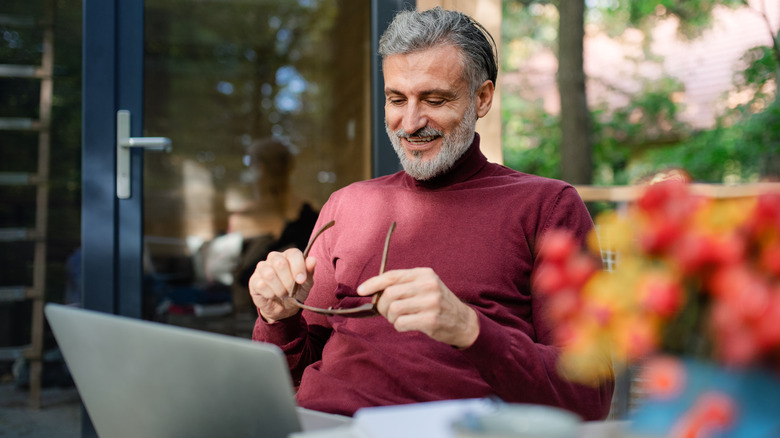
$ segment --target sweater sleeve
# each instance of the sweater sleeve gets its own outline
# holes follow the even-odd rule
[[[309,365],[320,360],[325,345],[332,332],[332,328],[329,324],[326,317],[305,310],[293,316],[273,323],[268,323],[258,314],[253,331],[252,340],[271,343],[280,347],[286,357],[293,382],[297,386],[300,382],[304,369]],[[328,297],[333,297],[331,291],[336,287],[333,278],[333,267],[328,261],[327,241],[330,237],[328,233],[324,233],[313,246],[311,254],[318,261],[314,274],[314,285],[306,300],[307,304],[327,308],[331,303],[327,302]],[[327,217],[326,204],[314,228],[316,230],[328,221]]]
[[[272,323],[266,322],[259,314],[255,324],[252,337],[254,341],[271,343],[280,347],[286,357],[293,382],[297,386],[300,382],[304,369],[310,364],[320,359],[324,345],[330,335],[331,330],[326,327],[315,325],[309,325],[301,313],[286,319]]]
[[[599,386],[590,386],[570,381],[559,375],[557,369],[558,349],[553,343],[552,327],[542,318],[543,298],[531,290],[533,334],[529,334],[519,328],[501,325],[477,309],[480,328],[480,333],[475,343],[462,352],[476,366],[484,380],[490,385],[496,395],[509,402],[531,402],[562,407],[579,414],[586,420],[605,419],[610,409],[614,383],[611,379]],[[563,227],[571,230],[584,242],[594,224],[584,204],[572,187],[568,185],[558,196],[536,232],[537,237],[550,230]]]

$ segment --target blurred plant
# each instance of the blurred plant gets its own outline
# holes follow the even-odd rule
[[[621,368],[657,353],[713,359],[729,366],[764,365],[780,371],[780,275],[780,194],[774,193],[751,198],[721,200],[695,195],[687,184],[679,181],[662,181],[647,188],[637,201],[622,212],[611,212],[600,215],[596,221],[599,236],[592,234],[589,244],[592,250],[607,248],[618,255],[613,271],[600,270],[593,257],[582,251],[570,235],[563,231],[552,232],[546,237],[540,250],[541,264],[535,276],[535,286],[549,298],[549,316],[555,326],[556,338],[562,349],[560,368],[567,377],[580,381],[597,381],[609,377],[610,370],[603,366],[605,357],[611,357],[615,366]]]
[[[558,118],[544,111],[540,102],[528,102],[515,95],[507,95],[502,97],[503,138],[502,142],[504,163],[511,168],[520,170],[524,172],[556,178],[560,178],[560,159],[559,146],[561,133]]]

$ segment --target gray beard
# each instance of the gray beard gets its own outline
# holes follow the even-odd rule
[[[477,119],[475,103],[472,101],[459,125],[449,135],[445,135],[439,130],[427,126],[414,133],[406,133],[403,129],[392,132],[385,122],[386,131],[403,167],[404,171],[416,180],[424,181],[437,176],[451,169],[454,164],[468,149],[473,141]],[[442,136],[442,146],[438,154],[433,158],[425,162],[422,161],[422,152],[418,151],[413,152],[411,159],[407,156],[401,144],[402,138],[413,137]]]

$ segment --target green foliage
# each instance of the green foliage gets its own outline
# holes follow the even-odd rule
[[[780,56],[777,47],[757,47],[744,54],[741,68],[735,79],[729,102],[738,98],[742,100],[720,118],[713,129],[697,132],[677,119],[682,109],[674,97],[684,91],[680,81],[668,78],[643,83],[641,91],[631,96],[627,105],[615,109],[602,104],[592,106],[594,169],[594,184],[628,184],[648,174],[672,167],[685,168],[696,181],[719,183],[747,182],[780,175],[780,105],[777,101],[776,85]],[[719,7],[747,6],[745,0],[594,0],[588,2],[587,21],[612,37],[618,37],[630,26],[646,31],[661,19],[676,18],[680,24],[678,28],[680,36],[695,38],[711,26],[712,11]],[[522,86],[504,87],[503,104],[505,162],[509,167],[558,178],[559,148],[558,117],[546,114],[539,103],[524,102],[512,94],[521,92]],[[551,2],[515,1],[504,2],[504,30],[505,68],[519,69],[535,50],[554,50],[555,41],[535,38],[539,28],[556,26],[557,15],[546,9],[552,7]],[[639,61],[656,60],[649,51],[650,39],[645,31],[645,57]],[[517,20],[522,24],[516,27],[508,20]]]
[[[528,101],[521,96],[522,85],[512,84],[511,78],[505,78],[502,100],[502,138],[504,161],[507,166],[529,173],[551,177],[560,178],[560,127],[558,118],[545,111],[541,101]],[[525,66],[530,57],[542,51],[556,51],[557,39],[558,11],[550,1],[525,0],[502,1],[502,70],[507,71],[517,71]]]
[[[528,102],[516,95],[506,95],[502,97],[503,143],[504,163],[509,167],[528,173],[555,178],[560,178],[560,158],[559,147],[561,134],[558,118],[546,112],[539,101],[535,102]]]
[[[633,95],[631,101],[626,106],[610,110],[602,105],[594,110],[594,162],[596,166],[595,184],[628,184],[638,176],[630,167],[631,162],[643,149],[676,142],[688,130],[687,126],[676,119],[680,108],[673,98],[674,94],[683,90],[683,86],[678,80],[666,77],[654,82],[648,82],[639,93]]]
[[[679,23],[678,31],[679,35],[692,39],[700,36],[702,32],[710,28],[712,23],[712,12],[718,6],[731,7],[743,6],[747,4],[745,0],[595,0],[592,4],[593,13],[600,18],[611,35],[619,35],[627,27],[646,29],[658,20],[668,18],[677,18]]]
[[[516,0],[502,2],[502,41],[506,42],[502,45],[501,68],[505,71],[514,71],[522,67],[525,61],[532,55],[543,49],[557,51],[558,21],[558,10],[548,1],[521,1]]]
[[[775,98],[776,78],[778,67],[778,60],[774,51],[770,47],[760,46],[751,49],[743,55],[741,60],[744,66],[742,70],[734,76],[735,93],[745,93],[751,96],[747,104],[743,104],[736,107],[732,114],[744,115],[760,111],[770,105]]]
[[[780,154],[780,108],[772,90],[778,66],[770,48],[760,47],[749,50],[744,57],[746,65],[735,77],[736,92],[749,92],[752,97],[742,104],[736,106],[720,118],[715,128],[695,134],[688,140],[670,147],[649,152],[642,160],[657,167],[662,163],[679,165],[689,172],[694,180],[717,183],[734,183],[755,181],[765,177],[778,177],[777,161]]]
[[[745,100],[720,117],[713,129],[700,132],[693,132],[683,126],[674,127],[674,132],[689,133],[677,142],[648,150],[646,154],[637,156],[626,171],[628,175],[639,176],[644,172],[650,172],[669,167],[681,167],[687,170],[694,180],[715,183],[734,183],[755,181],[765,176],[778,175],[777,162],[780,131],[776,93],[776,86],[778,66],[777,52],[770,47],[757,47],[748,51],[742,58],[743,68],[736,74],[731,95],[740,96]],[[629,1],[633,24],[654,18],[678,17],[680,24],[680,34],[693,39],[709,27],[711,14],[714,8],[719,6],[734,7],[748,5],[744,0],[708,0],[686,1],[674,0],[652,1]]]
[[[780,109],[774,106],[763,112],[752,115],[732,126],[719,125],[714,129],[701,132],[686,142],[664,149],[653,151],[644,159],[652,163],[676,163],[688,170],[694,180],[705,182],[728,183],[750,182],[760,180],[765,174],[776,171],[769,167],[780,152]]]

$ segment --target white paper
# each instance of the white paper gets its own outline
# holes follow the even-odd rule
[[[453,400],[421,403],[405,405],[365,408],[356,411],[353,425],[356,437],[375,438],[420,437],[429,438],[454,438],[455,434],[452,427],[454,423],[464,417],[467,413],[478,414],[489,412],[495,409],[495,403],[487,399],[468,399],[464,400]]]

